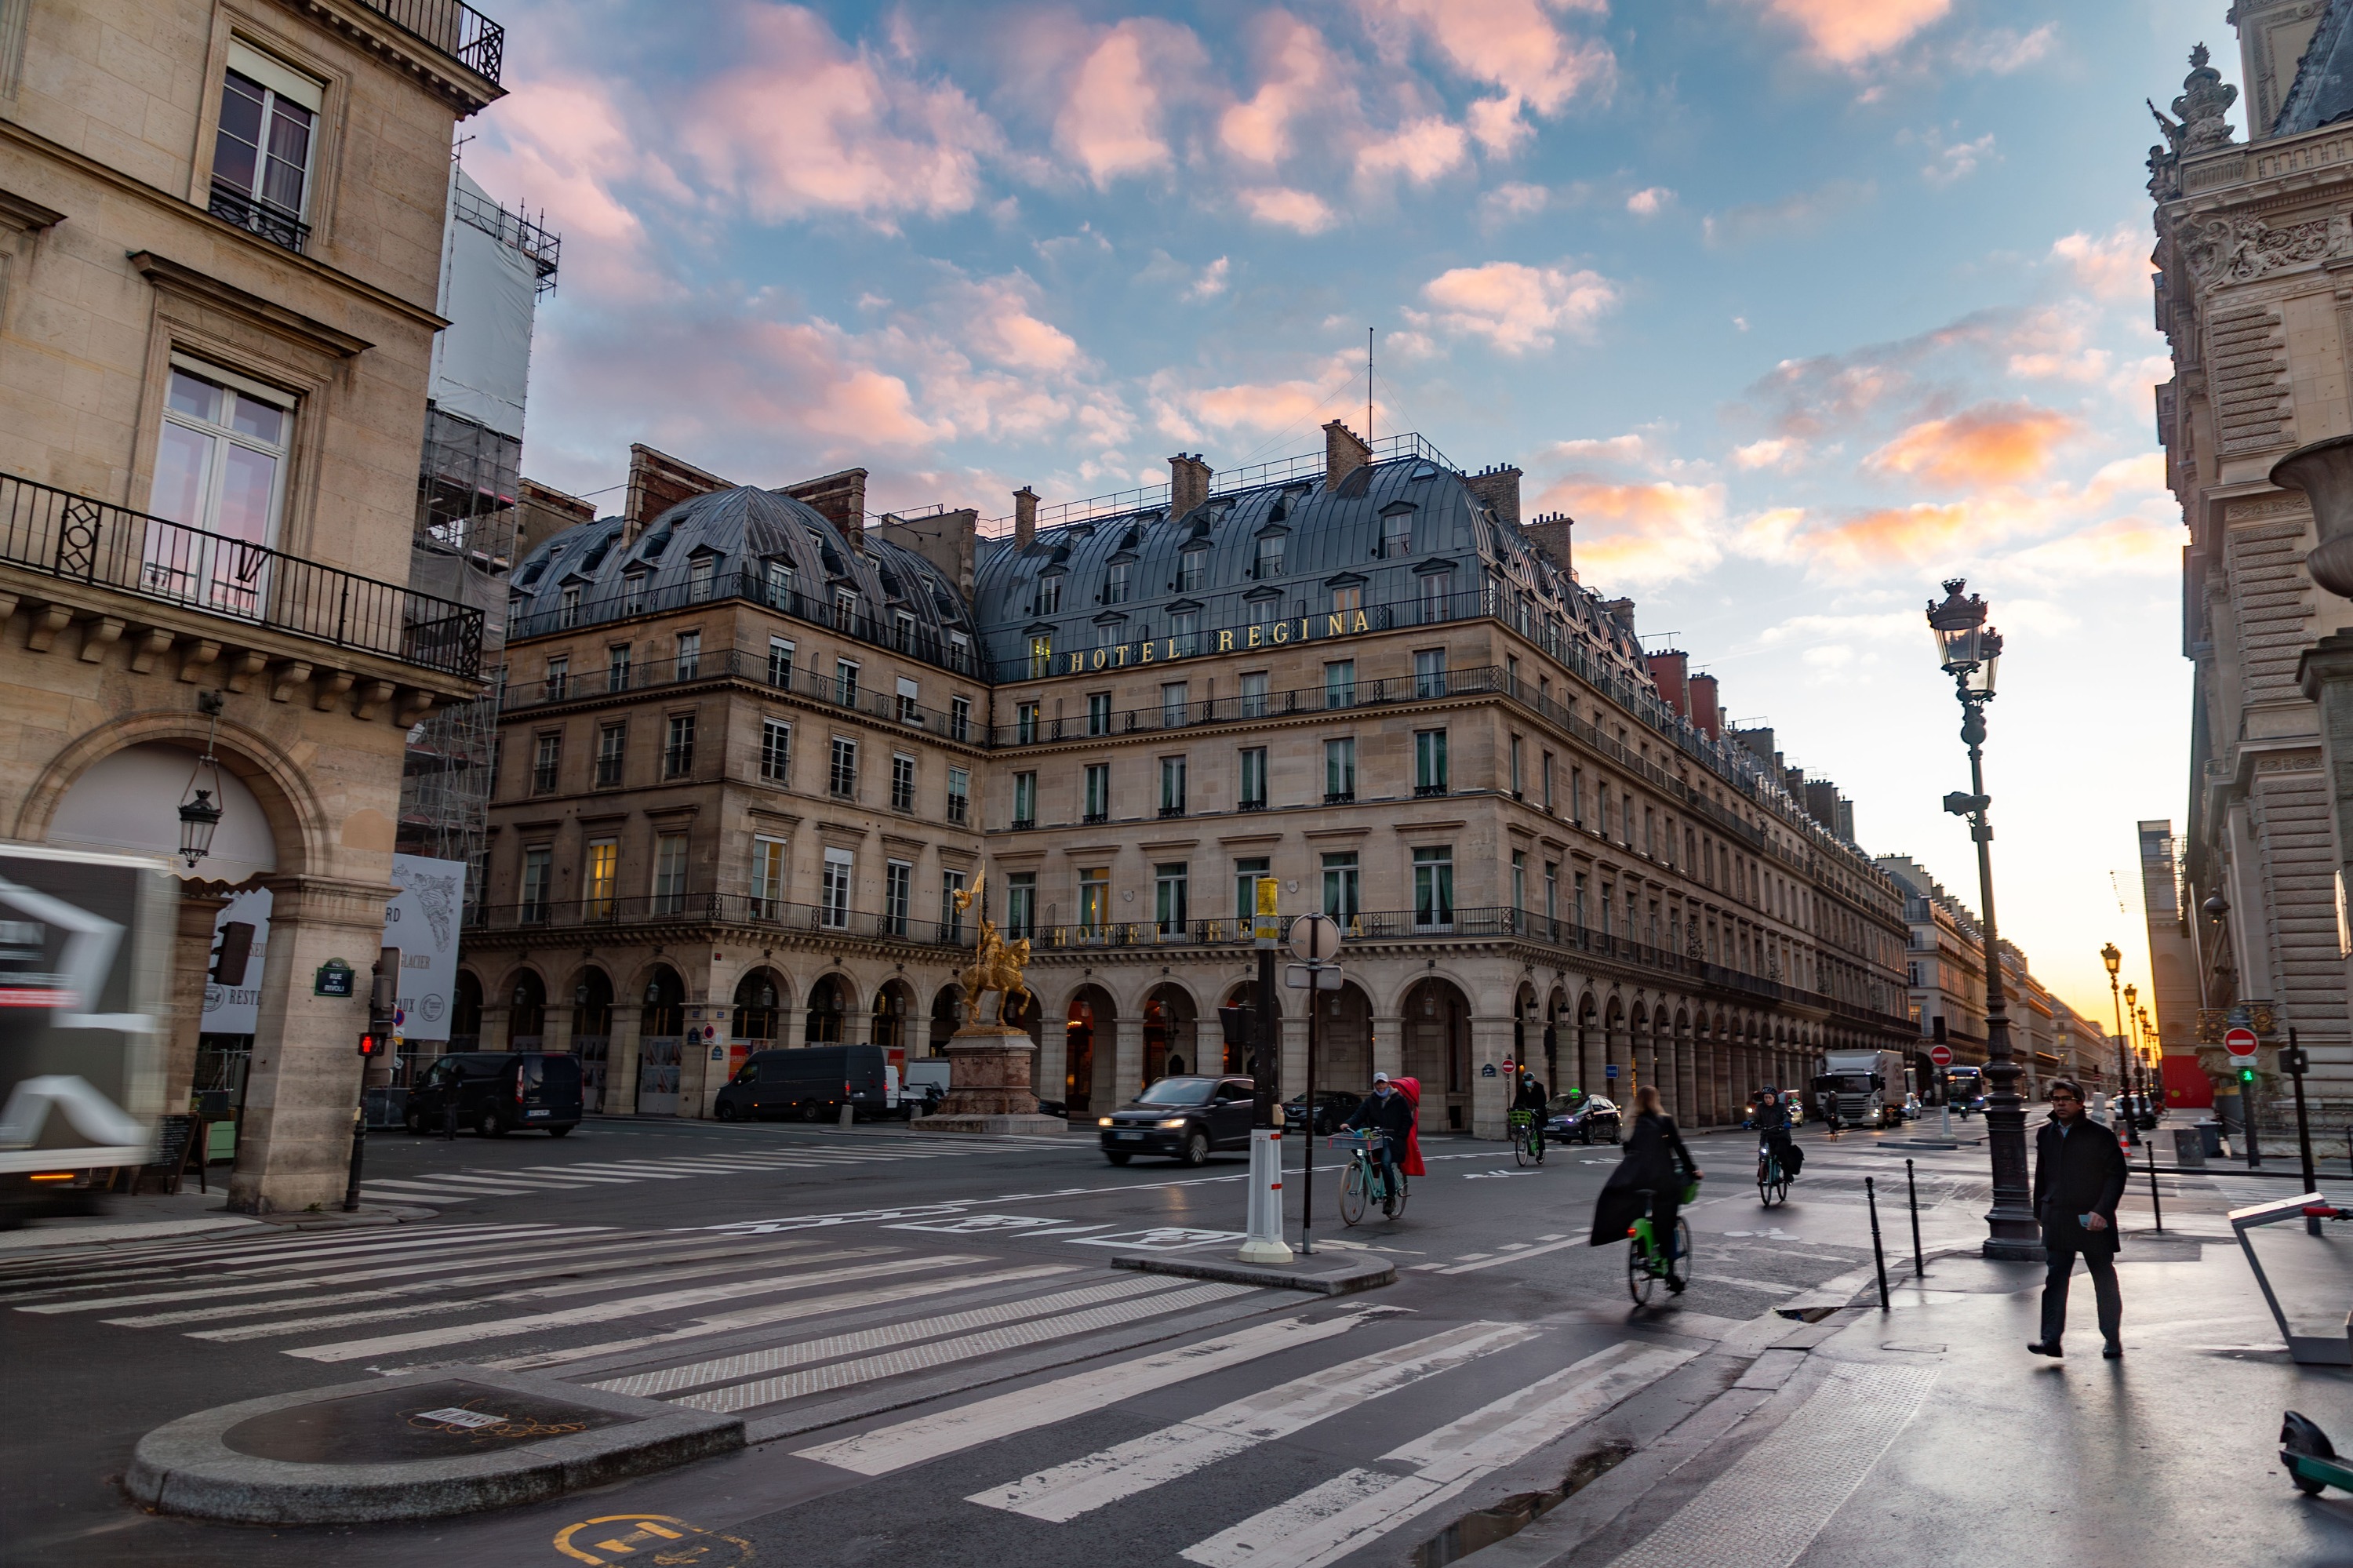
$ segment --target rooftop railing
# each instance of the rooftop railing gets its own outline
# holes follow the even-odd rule
[[[1041,531],[1094,520],[1167,507],[1173,496],[1169,484],[1156,484],[1039,507],[1037,523]],[[1286,482],[1312,482],[1327,472],[1327,454],[1321,450],[1215,472],[1208,493],[1211,498]],[[1430,441],[1413,432],[1372,441],[1373,464],[1417,458],[1451,471],[1461,471]],[[991,535],[1010,530],[1011,517],[985,520],[981,531]]]
[[[32,570],[469,678],[480,675],[483,611],[321,564],[231,536],[211,533],[12,475],[0,474],[0,560]]]
[[[503,56],[503,28],[459,0],[359,0],[364,5],[493,83],[500,80]]]

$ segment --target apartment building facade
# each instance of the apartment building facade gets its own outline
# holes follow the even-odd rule
[[[514,571],[481,902],[470,914],[454,1038],[484,1048],[573,1050],[582,1057],[594,1107],[702,1117],[748,1053],[773,1044],[875,1043],[898,1054],[927,1054],[957,1023],[955,976],[977,929],[953,904],[982,870],[977,807],[989,716],[968,609],[954,578],[921,554],[864,527],[862,471],[776,491],[738,486],[639,448],[626,514],[565,529],[527,553]],[[971,531],[970,514],[951,514],[928,531]]]
[[[342,1192],[366,998],[318,995],[311,977],[332,959],[367,974],[382,938],[406,731],[427,713],[479,691],[480,615],[406,586],[454,124],[497,99],[503,32],[457,0],[425,10],[351,0],[34,0],[0,9],[0,679],[13,697],[0,773],[0,832],[24,841],[177,855],[181,807],[201,790],[223,810],[207,854],[185,870],[164,1107],[180,1109],[188,1094],[214,916],[229,885],[271,887],[277,912],[229,1202],[238,1209],[302,1209]]]

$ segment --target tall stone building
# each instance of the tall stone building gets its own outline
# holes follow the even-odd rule
[[[573,1042],[601,1076],[607,1108],[701,1114],[734,1058],[758,1044],[860,1039],[918,1054],[954,1027],[956,968],[974,934],[948,901],[987,869],[988,912],[1030,943],[1038,1092],[1079,1115],[1106,1109],[1165,1074],[1225,1065],[1214,1009],[1251,988],[1255,961],[1240,916],[1255,877],[1277,877],[1285,913],[1330,912],[1345,930],[1346,987],[1324,995],[1319,1084],[1360,1086],[1377,1067],[1422,1077],[1426,1125],[1501,1134],[1507,1059],[1535,1063],[1549,1082],[1619,1091],[1653,1081],[1686,1121],[1725,1122],[1760,1085],[1803,1079],[1826,1044],[1911,1044],[1903,1002],[1903,895],[1850,841],[1852,810],[1722,731],[1713,678],[1639,648],[1630,600],[1601,601],[1568,572],[1566,519],[1520,524],[1517,470],[1463,472],[1414,437],[1371,447],[1335,423],[1321,456],[1219,477],[1197,455],[1174,458],[1166,493],[1046,508],[1025,488],[1007,531],[979,537],[970,511],[865,524],[862,471],[764,492],[638,448],[623,517],[574,526],[534,548],[515,574],[489,889],[467,947],[483,1044]],[[1304,992],[1278,995],[1289,1090],[1305,1081]]]
[[[2249,90],[2246,142],[2237,141],[2228,117],[2236,98],[2199,49],[2149,159],[2156,232],[2155,320],[2169,344],[2175,375],[2157,392],[2157,428],[2189,533],[2183,560],[2183,653],[2195,666],[2189,805],[2178,897],[2168,842],[2159,873],[2165,915],[2154,907],[2157,1001],[2168,1101],[2184,1107],[2208,1103],[2217,1085],[2234,1089],[2221,1060],[2221,1031],[2234,1015],[2259,1028],[2267,1088],[2274,1046],[2293,1028],[2314,1056],[2313,1089],[2326,1101],[2353,1101],[2353,1053],[2338,912],[2343,850],[2310,656],[2318,641],[2353,622],[2353,605],[2316,589],[2304,559],[2316,541],[2307,497],[2272,482],[2271,468],[2294,448],[2353,430],[2348,339],[2353,326],[2353,130],[2338,121],[2353,107],[2353,6],[2341,0],[2242,0],[2233,10]]]

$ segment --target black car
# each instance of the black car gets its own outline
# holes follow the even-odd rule
[[[1112,1164],[1124,1165],[1136,1154],[1174,1157],[1189,1166],[1201,1166],[1214,1150],[1250,1148],[1255,1090],[1251,1078],[1190,1075],[1166,1076],[1146,1087],[1129,1106],[1098,1119],[1103,1150]]]
[[[1329,1089],[1317,1092],[1314,1132],[1320,1135],[1335,1132],[1342,1128],[1362,1102],[1362,1097],[1350,1091]],[[1283,1108],[1286,1131],[1302,1131],[1306,1122],[1305,1097],[1303,1094],[1285,1103]]]
[[[402,1119],[411,1134],[440,1131],[446,1113],[454,1107],[458,1124],[495,1139],[515,1129],[543,1130],[555,1137],[566,1136],[580,1121],[583,1112],[581,1068],[575,1056],[559,1054],[467,1052],[448,1054],[432,1061],[424,1077],[408,1094]]]
[[[1589,1144],[1600,1141],[1615,1144],[1622,1140],[1622,1117],[1618,1105],[1601,1097],[1573,1091],[1552,1098],[1546,1107],[1546,1132],[1548,1139],[1560,1142],[1574,1141]]]
[[[867,1045],[821,1045],[754,1052],[716,1096],[712,1113],[717,1120],[733,1121],[796,1115],[811,1121],[833,1121],[845,1103],[857,1114],[878,1116],[887,1108],[886,1065],[883,1046]]]

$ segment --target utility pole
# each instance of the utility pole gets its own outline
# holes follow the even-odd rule
[[[1293,1250],[1282,1240],[1282,1115],[1277,1095],[1279,1065],[1275,992],[1275,951],[1281,938],[1278,906],[1279,880],[1268,875],[1256,880],[1253,932],[1257,956],[1255,1028],[1257,1045],[1253,1054],[1254,1107],[1251,1138],[1247,1236],[1237,1255],[1244,1263],[1287,1265],[1293,1261]]]

